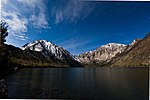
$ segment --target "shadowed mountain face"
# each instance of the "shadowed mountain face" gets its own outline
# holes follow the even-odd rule
[[[31,66],[36,67],[43,67],[41,66],[50,67],[70,67],[68,66],[75,67],[81,67],[81,64],[73,58],[73,56],[66,50],[61,47],[58,46],[49,42],[42,40],[38,40],[40,41],[35,41],[27,44],[20,49],[10,45],[5,45],[2,47],[0,48],[5,48],[5,52],[7,52],[9,56],[9,62],[7,63],[14,63],[20,65],[27,66],[27,67]]]
[[[112,66],[138,66],[136,67],[141,66],[146,66],[150,65],[150,33],[148,33],[148,35],[137,43],[131,48],[129,49],[131,50],[126,51],[122,54],[121,55],[117,55],[112,61],[111,63],[113,63]]]

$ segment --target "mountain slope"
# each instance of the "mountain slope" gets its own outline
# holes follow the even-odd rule
[[[127,47],[126,45],[122,44],[113,43],[109,43],[109,44],[104,45],[93,51],[88,52],[81,54],[78,56],[77,55],[78,61],[79,61],[83,63],[98,63],[100,64],[109,62],[113,57],[119,53],[122,53]]]
[[[127,52],[121,55],[116,56],[113,60],[112,62],[112,66],[137,66],[135,67],[141,66],[145,66],[150,65],[150,33],[148,33],[148,35],[144,38],[141,40],[136,44]]]
[[[22,50],[33,51],[37,52],[41,54],[47,59],[54,59],[55,62],[60,61],[65,64],[72,66],[81,66],[81,64],[75,60],[73,56],[66,50],[59,46],[45,40],[36,40],[38,41],[34,41],[25,45],[22,47],[21,48]]]
[[[11,45],[6,45],[0,46],[0,64],[3,66],[7,66],[7,64],[11,66],[17,66],[34,67],[70,67],[82,67],[82,66],[79,62],[75,60],[71,54],[66,50],[61,47],[58,46],[44,40],[38,40],[40,41],[35,41],[27,44],[20,49],[20,48],[15,47]],[[7,59],[4,59],[5,58]]]
[[[1,62],[2,64],[9,63],[11,66],[11,64],[24,66],[29,67],[34,67],[38,66],[36,67],[45,66],[54,66],[61,65],[65,65],[65,64],[58,60],[53,58],[50,58],[48,59],[40,53],[34,51],[28,50],[24,50],[24,51],[19,48],[17,48],[11,45],[5,45],[1,48],[5,50],[1,51],[2,56],[0,57],[4,57],[2,58]],[[6,60],[7,62],[2,61],[5,59],[2,59],[5,57],[8,59]]]

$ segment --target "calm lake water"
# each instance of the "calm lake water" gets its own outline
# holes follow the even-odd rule
[[[93,99],[104,100],[148,100],[149,86],[149,78],[148,74],[149,70],[148,68],[113,68],[105,67],[107,68],[102,68],[98,67],[100,68],[42,68],[34,68],[28,69],[30,68],[23,69],[7,77],[8,93],[8,97],[11,98],[59,98],[80,99],[88,99],[95,100]]]

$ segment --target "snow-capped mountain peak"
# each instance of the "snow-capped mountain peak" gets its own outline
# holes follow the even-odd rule
[[[127,47],[127,45],[123,44],[113,43],[109,43],[105,45],[103,45],[95,50],[93,51],[87,52],[79,55],[78,58],[79,60],[77,61],[83,62],[87,62],[85,63],[89,62],[87,63],[92,62],[94,62],[92,61],[97,62],[107,62],[109,61],[119,53],[122,53]]]
[[[59,59],[66,59],[64,58],[68,57],[72,59],[74,59],[72,55],[66,50],[59,46],[55,44],[54,44],[51,42],[44,40],[37,40],[35,41],[34,41],[25,45],[22,47],[20,48],[23,50],[30,50],[40,52],[46,56],[54,56]]]
[[[102,47],[109,48],[117,47],[121,47],[122,45],[122,47],[127,46],[125,44],[113,43],[109,43],[105,45],[100,46]]]
[[[49,49],[50,46],[55,45],[51,43],[53,42],[49,42],[45,40],[37,40],[29,43],[28,43],[22,47],[20,48],[23,50],[28,49],[33,50],[39,52],[40,52],[44,49],[42,48]],[[33,48],[34,47],[36,48]]]

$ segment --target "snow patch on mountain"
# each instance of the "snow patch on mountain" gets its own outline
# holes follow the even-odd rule
[[[47,56],[51,55],[52,57],[52,55],[59,59],[66,59],[64,58],[68,57],[72,59],[74,59],[74,58],[68,51],[57,45],[52,43],[53,42],[49,42],[45,40],[36,40],[38,41],[34,41],[25,45],[22,47],[20,48],[23,50],[32,50],[33,51],[40,52],[46,56]]]
[[[127,47],[128,46],[124,44],[112,43],[107,43],[109,44],[103,45],[95,50],[93,51],[88,52],[81,54],[77,57],[78,59],[78,61],[87,63],[94,62],[98,62],[96,63],[103,62],[107,62],[109,61],[119,53],[122,53]]]

